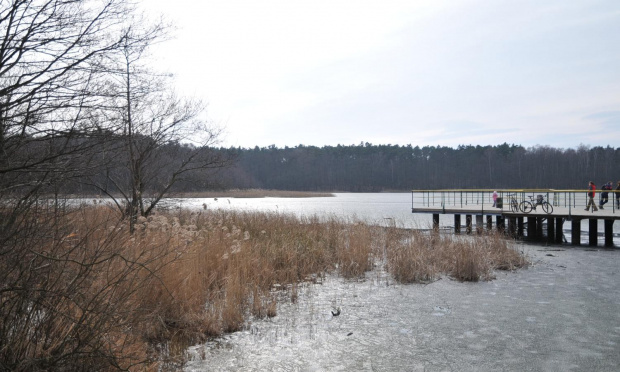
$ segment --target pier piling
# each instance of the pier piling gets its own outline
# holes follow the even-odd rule
[[[530,240],[535,240],[537,228],[536,227],[536,218],[532,216],[528,216],[527,219],[527,239]]]
[[[553,218],[548,218],[547,221],[547,242],[551,244],[555,243],[555,237],[556,239],[555,230],[555,219]]]
[[[510,237],[516,237],[517,232],[517,219],[514,217],[508,217],[508,233]]]
[[[559,243],[557,244],[563,243],[563,225],[564,219],[560,217],[556,217],[558,218],[555,218],[555,243]]]
[[[605,219],[604,222],[604,232],[605,240],[604,245],[608,247],[613,245],[613,228],[614,220],[609,219]]]
[[[581,219],[577,218],[573,218],[571,221],[571,239],[572,245],[580,245],[581,243],[581,233],[580,229],[581,223]]]
[[[589,245],[591,246],[595,246],[597,245],[598,235],[598,219],[594,218],[590,218],[589,221]]]
[[[542,240],[543,236],[543,225],[544,217],[536,217],[536,237],[535,235],[536,240]]]
[[[483,230],[483,215],[476,215],[476,231],[478,235],[482,234]]]

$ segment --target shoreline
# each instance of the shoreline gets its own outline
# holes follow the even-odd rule
[[[356,194],[375,194],[398,193],[407,194],[412,192],[409,190],[386,190],[371,192],[331,191],[305,191],[287,190],[265,189],[229,189],[231,190],[207,191],[185,192],[172,192],[165,195],[162,199],[189,198],[187,199],[200,198],[222,198],[226,197],[233,198],[264,198],[268,197],[281,198],[303,198],[326,197],[335,197],[337,193]],[[99,194],[78,194],[70,193],[57,196],[60,198],[71,199],[104,199],[109,197],[107,195]],[[112,195],[118,199],[123,199],[122,195]],[[53,200],[53,194],[48,197]]]
[[[161,199],[169,199],[186,198],[190,199],[207,198],[222,198],[226,197],[233,198],[262,198],[269,197],[292,198],[332,197],[336,195],[332,192],[292,191],[288,190],[248,189],[230,189],[232,190],[210,191],[168,193]],[[103,194],[65,194],[57,197],[61,199],[106,199],[111,197]],[[118,199],[123,199],[123,195],[112,195]],[[48,198],[53,199],[54,195]]]
[[[251,189],[231,189],[233,190],[211,191],[196,192],[170,193],[166,198],[221,198],[225,197],[236,198],[263,198],[268,197],[291,198],[301,198],[324,197],[335,197],[334,193],[328,192],[295,191],[285,190],[252,189]]]

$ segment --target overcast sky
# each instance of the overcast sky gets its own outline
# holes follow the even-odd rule
[[[361,143],[440,146],[518,144],[528,147],[538,145],[567,148],[581,145],[620,147],[620,0],[586,0],[466,0],[349,1],[335,0],[143,0],[143,6],[155,14],[162,14],[176,25],[174,39],[156,47],[159,66],[175,74],[177,92],[199,98],[208,104],[208,118],[226,129],[222,145],[240,147],[357,144]]]

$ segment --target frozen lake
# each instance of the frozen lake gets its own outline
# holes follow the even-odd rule
[[[277,317],[267,320],[253,321],[248,330],[228,335],[218,340],[190,348],[192,358],[185,371],[617,371],[620,364],[620,250],[569,248],[562,250],[523,245],[522,249],[533,261],[532,267],[510,273],[499,272],[493,282],[461,283],[445,278],[427,285],[397,285],[383,272],[368,273],[366,281],[348,281],[335,277],[328,278],[324,283],[304,286],[296,303],[279,304]],[[340,316],[333,316],[331,312],[334,307],[341,307]]]
[[[430,216],[411,214],[411,193],[335,193],[333,197],[291,198],[216,198],[178,199],[167,199],[166,202],[171,206],[180,206],[199,209],[205,206],[209,209],[222,209],[287,213],[303,216],[331,216],[362,219],[374,223],[383,223],[388,219],[392,219],[398,225],[405,227],[417,227],[423,225],[429,225],[432,221]]]

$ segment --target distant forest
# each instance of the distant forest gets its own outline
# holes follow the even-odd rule
[[[455,148],[439,146],[387,145],[377,145],[363,143],[358,145],[317,147],[313,146],[303,146],[279,148],[273,146],[249,149],[219,149],[236,159],[233,166],[220,170],[216,177],[210,179],[198,177],[178,184],[183,189],[195,189],[199,185],[208,188],[256,188],[289,190],[371,192],[398,190],[448,188],[537,188],[586,189],[589,179],[599,186],[608,181],[620,181],[620,148],[579,146],[575,149],[565,149],[542,146],[528,148],[518,145],[503,144],[495,146],[459,146]]]
[[[526,148],[519,145],[504,144],[495,146],[460,146],[456,148],[439,146],[387,145],[376,145],[365,143],[358,145],[314,147],[301,145],[294,147],[216,148],[210,148],[211,158],[227,159],[226,166],[209,169],[197,169],[178,178],[170,192],[196,192],[212,190],[262,188],[267,189],[308,191],[378,192],[383,191],[408,191],[414,189],[460,188],[533,188],[586,189],[588,181],[593,180],[598,187],[608,181],[617,182],[620,178],[620,148],[580,146],[576,149],[563,149],[541,146]],[[167,154],[173,154],[181,158],[192,151],[190,146],[170,143],[165,149]],[[96,192],[89,184],[78,181],[66,186],[65,191],[73,193]],[[167,171],[167,166],[158,166],[156,161],[152,166],[156,167],[161,177],[175,168]],[[175,160],[168,160],[166,164],[172,164]],[[173,152],[169,147],[177,147]]]

